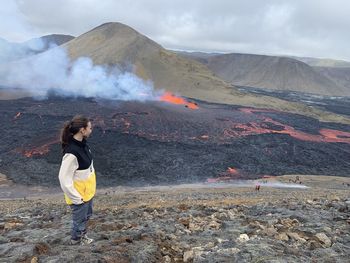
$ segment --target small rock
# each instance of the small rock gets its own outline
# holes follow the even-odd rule
[[[308,245],[309,249],[312,250],[316,249],[321,247],[321,245],[317,242],[314,240],[312,240]]]
[[[185,252],[183,256],[183,260],[184,262],[188,262],[193,259],[193,250],[188,250],[190,251],[185,251]]]
[[[284,254],[289,254],[297,256],[300,256],[300,250],[296,248],[288,246],[287,245],[284,249]]]
[[[307,201],[306,199],[306,203],[311,205],[315,203],[311,200],[309,198]]]
[[[171,262],[171,258],[167,255],[163,257],[164,263],[170,263]]]
[[[38,262],[38,258],[37,257],[33,257],[30,262],[31,263],[37,263]]]
[[[332,201],[340,201],[341,200],[338,196],[334,196],[332,199]]]
[[[225,249],[218,249],[217,252],[220,253],[235,254],[241,251],[239,250],[241,249],[235,248],[227,248]]]
[[[15,228],[19,226],[22,226],[23,224],[24,223],[14,222],[6,222],[4,226],[5,231],[6,230],[9,230]]]
[[[191,234],[192,232],[192,231],[188,229],[184,229],[183,231],[188,234]],[[181,235],[181,231],[179,231],[180,233]]]
[[[220,244],[224,242],[228,242],[230,240],[225,239],[217,238],[217,242]]]
[[[249,236],[246,234],[240,234],[239,238],[237,240],[240,242],[244,242],[249,241]]]
[[[267,228],[263,225],[259,223],[261,222],[255,221],[254,224],[262,230],[266,229]]]
[[[173,245],[172,247],[171,245],[171,249],[177,252],[181,252],[181,250],[177,245]]]
[[[279,230],[285,228],[285,226],[281,224],[277,224],[273,226],[275,227],[275,228]]]
[[[8,241],[5,237],[1,236],[0,237],[0,244],[3,244],[8,242]]]
[[[284,241],[288,241],[289,239],[288,235],[285,233],[280,233],[274,237],[278,240]]]
[[[298,233],[292,232],[287,232],[286,234],[291,238],[302,243],[305,243],[306,241],[304,238],[300,237]]]
[[[215,246],[214,242],[208,242],[204,247],[208,249],[213,248]]]
[[[323,228],[324,231],[328,233],[332,233],[332,229],[331,228],[326,226],[326,227]]]
[[[228,211],[227,214],[230,220],[234,220],[236,218],[236,214],[235,213],[232,209]]]
[[[177,238],[177,236],[173,234],[169,234],[165,236],[170,240],[176,240]]]
[[[326,234],[322,233],[318,233],[315,235],[316,237],[324,247],[330,247],[332,243],[331,241]]]
[[[216,217],[221,220],[226,220],[230,219],[229,215],[227,213],[223,212],[219,213],[220,214]]]
[[[219,229],[221,226],[221,224],[216,221],[211,221],[208,226],[209,226],[209,228],[215,229]]]
[[[188,228],[190,231],[198,231],[202,230],[202,227],[200,225],[190,222]]]
[[[270,227],[266,229],[262,232],[264,233],[268,236],[271,236],[269,237],[276,235],[278,233],[276,229],[272,227]]]
[[[289,228],[300,224],[300,222],[296,219],[285,218],[285,219],[280,220],[280,223],[284,225],[285,227]]]

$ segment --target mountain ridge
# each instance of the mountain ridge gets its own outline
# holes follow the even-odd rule
[[[243,92],[233,85],[223,80],[217,76],[205,65],[192,59],[183,58],[174,52],[165,49],[160,45],[130,27],[120,23],[110,22],[101,25],[63,44],[61,47],[66,49],[71,59],[74,60],[80,57],[90,57],[95,65],[100,65],[116,67],[120,67],[124,70],[130,70],[143,79],[152,81],[156,89],[166,90],[187,97],[215,103],[230,104],[261,108],[268,108],[301,114],[316,118],[322,121],[336,121],[348,123],[350,122],[346,117],[340,116],[297,102],[291,102],[265,95]]]
[[[277,90],[293,91],[318,94],[330,96],[350,96],[350,90],[346,86],[340,85],[335,81],[303,62],[293,58],[274,56],[235,53],[214,55],[214,54],[206,56],[198,53],[193,53],[179,52],[180,55],[194,59],[206,65],[218,76],[234,85],[247,86]]]

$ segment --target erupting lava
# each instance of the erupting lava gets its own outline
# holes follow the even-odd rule
[[[234,175],[238,175],[239,173],[237,170],[237,169],[230,167],[228,167],[227,172],[228,173]]]
[[[180,97],[176,96],[173,94],[169,92],[166,92],[160,97],[160,101],[168,102],[169,103],[181,105],[185,105],[185,107],[187,107],[191,109],[198,109],[198,107],[196,103],[186,101],[185,99]]]

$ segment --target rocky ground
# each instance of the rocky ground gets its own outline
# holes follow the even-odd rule
[[[296,176],[282,176],[277,179],[268,179],[267,183],[262,183],[260,191],[255,191],[253,181],[241,185],[224,182],[216,184],[142,188],[119,188],[101,189],[95,198],[94,215],[89,224],[89,234],[96,242],[87,246],[68,246],[71,219],[70,208],[65,205],[61,195],[41,196],[29,196],[24,199],[1,200],[0,205],[0,262],[166,262],[349,262],[350,250],[350,178],[319,176],[301,176],[302,184],[310,188],[292,188],[298,186],[289,182]]]

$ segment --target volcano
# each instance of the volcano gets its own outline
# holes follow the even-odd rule
[[[61,151],[59,143],[59,131],[63,123],[79,113],[91,117],[94,129],[93,134],[89,141],[93,152],[99,185],[145,185],[201,182],[220,177],[247,179],[257,178],[269,175],[298,174],[316,174],[348,176],[350,169],[348,158],[350,150],[350,125],[330,122],[326,123],[312,118],[270,109],[262,109],[211,103],[197,100],[181,98],[168,94],[158,101],[152,101],[144,103],[132,101],[127,102],[79,98],[75,100],[53,96],[46,100],[39,101],[29,98],[0,101],[1,114],[1,132],[0,171],[16,183],[52,186],[58,185],[57,175],[61,159]]]

